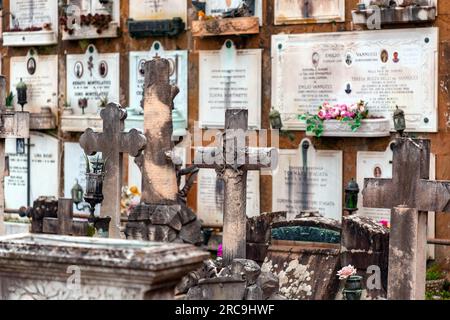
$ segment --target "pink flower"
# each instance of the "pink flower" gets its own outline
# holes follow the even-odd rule
[[[344,267],[340,270],[337,272],[337,276],[338,274],[340,280],[345,279],[351,276],[356,274],[357,270],[351,265],[347,265],[349,266]]]
[[[341,106],[340,104],[340,110],[343,111],[347,111],[348,109],[347,105],[346,104],[342,104]]]
[[[358,110],[358,105],[354,104],[352,104],[349,109],[351,110],[349,111],[356,113]]]
[[[327,112],[323,109],[321,109],[318,113],[319,118],[323,120],[324,119],[326,118]]]
[[[389,221],[384,219],[382,220],[380,220],[379,223],[386,228],[390,228],[389,223]]]
[[[338,106],[334,106],[330,111],[332,118],[337,118],[340,114],[340,108]]]
[[[219,244],[217,252],[217,257],[222,257],[223,255],[223,253],[222,244]]]

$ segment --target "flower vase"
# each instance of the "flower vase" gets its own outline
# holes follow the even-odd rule
[[[348,278],[347,279],[342,293],[345,300],[360,300],[361,298],[362,293],[363,289],[362,288],[362,277],[357,275],[353,275]]]

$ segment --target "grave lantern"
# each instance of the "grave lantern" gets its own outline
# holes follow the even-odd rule
[[[92,223],[95,219],[94,213],[96,205],[101,203],[104,197],[103,194],[103,182],[105,173],[104,170],[104,164],[103,160],[97,159],[92,163],[92,172],[90,171],[89,166],[87,166],[86,181],[86,191],[84,196],[84,200],[90,205],[90,215],[89,219]]]
[[[406,128],[406,124],[405,115],[403,110],[398,108],[398,106],[396,106],[396,110],[394,112],[393,119],[394,123],[394,127],[397,132],[402,136],[404,131]]]
[[[272,108],[272,110],[269,115],[269,117],[272,129],[276,129],[280,130],[282,127],[283,126],[282,123],[280,112]]]
[[[21,105],[22,111],[23,113],[23,108],[24,106],[27,102],[27,85],[23,82],[22,77],[16,87],[17,93],[17,100],[19,105]]]
[[[345,189],[345,206],[344,210],[348,211],[351,215],[354,211],[358,210],[357,206],[358,202],[359,187],[355,180],[353,178],[348,184]]]
[[[75,180],[75,183],[71,190],[71,196],[73,201],[77,208],[78,210],[79,208],[79,204],[82,203],[83,199],[83,193],[84,193],[83,189],[79,183],[78,180]]]

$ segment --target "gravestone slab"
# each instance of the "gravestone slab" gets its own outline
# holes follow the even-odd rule
[[[209,254],[191,245],[185,244],[174,244],[98,238],[75,237],[55,235],[16,235],[0,237],[0,299],[5,300],[97,300],[120,300],[173,299],[175,287],[184,276],[200,267]],[[80,282],[74,281],[78,275]]]
[[[199,120],[201,128],[216,128],[223,129],[225,121],[225,109],[229,108],[238,109],[248,109],[249,113],[248,125],[250,129],[259,129],[261,126],[261,77],[262,49],[253,49],[237,50],[232,41],[227,40],[221,50],[199,51],[199,81],[200,85],[199,102]]]
[[[158,56],[169,60],[171,64],[171,70],[170,81],[172,85],[176,85],[180,90],[179,94],[174,98],[174,109],[172,112],[174,131],[173,136],[184,136],[186,132],[188,117],[188,54],[187,50],[165,50],[159,41],[155,41],[152,45],[150,51],[133,51],[129,53],[130,58],[129,105],[130,113],[126,121],[126,128],[135,128],[143,130],[143,110],[141,103],[143,97],[144,75],[143,65],[146,61]]]
[[[319,23],[326,23],[336,21],[345,21],[345,0],[314,0],[316,1],[298,0],[294,1],[288,0],[275,0],[274,8],[275,14],[275,25],[286,24]]]
[[[27,189],[28,183],[27,174],[28,170],[26,154],[17,154],[17,146],[27,152],[26,147],[16,143],[17,139],[6,139],[6,152],[9,156],[10,162],[10,175],[5,178],[5,208],[11,210],[16,210],[23,206],[31,206],[33,201],[41,196],[53,196],[57,197],[59,193],[59,144],[58,139],[46,134],[38,132],[32,132],[30,136],[31,144],[31,165],[30,172],[31,176],[30,203],[27,203]]]
[[[58,112],[58,55],[38,55],[36,49],[30,49],[26,56],[16,56],[11,58],[10,63],[10,89],[14,94],[14,109],[20,112],[21,108],[17,102],[16,85],[22,80],[27,86],[27,97],[28,103],[24,106],[24,111],[28,111],[31,113],[40,113],[42,107],[50,107],[52,113],[56,116]]]
[[[224,188],[223,181],[217,178],[216,170],[212,169],[200,169],[197,180],[197,214],[199,219],[203,220],[203,226],[220,227],[223,225],[223,214]],[[247,196],[246,215],[249,217],[259,216],[260,212],[260,175],[259,171],[249,171],[247,174]]]
[[[71,110],[70,114],[63,115],[62,124],[62,130],[67,131],[84,131],[87,127],[87,121],[81,122],[80,119],[91,120],[100,120],[99,111],[102,109],[101,104],[103,98],[108,100],[103,102],[111,102],[118,103],[120,99],[120,57],[119,53],[99,53],[94,45],[89,45],[84,54],[71,54],[67,55],[67,99]],[[83,99],[87,99],[87,107],[83,111],[79,106]],[[101,128],[101,120],[95,123]]]
[[[368,103],[369,112],[375,116],[382,116],[391,120],[391,130],[393,130],[392,113],[397,105],[405,111],[408,131],[417,132],[437,132],[437,100],[438,28],[420,28],[420,29],[347,32],[286,35],[272,35],[272,104],[280,111],[285,129],[298,130],[305,130],[305,122],[298,119],[298,115],[308,112],[315,113],[324,102],[353,104],[362,99]],[[293,72],[292,65],[297,66]]]
[[[342,177],[343,159],[342,151],[334,150],[316,150],[309,139],[303,139],[298,148],[294,150],[284,149],[279,149],[279,163],[277,168],[273,172],[272,186],[273,190],[272,211],[288,211],[287,219],[292,219],[303,211],[308,210],[312,210],[317,211],[325,217],[335,219],[340,221],[342,214],[342,192],[343,186]],[[309,145],[308,149],[304,149],[304,145]]]
[[[58,29],[58,2],[53,0],[42,0],[38,1],[32,0],[17,0],[9,2],[9,12],[13,14],[15,18],[10,18],[9,28],[3,33],[4,43],[5,46],[21,46],[48,45],[57,43]],[[35,31],[24,31],[29,28],[35,28]]]
[[[129,5],[130,11],[129,16],[130,18],[138,21],[141,20],[160,20],[171,19],[179,17],[183,19],[183,21],[187,21],[187,5],[186,1],[172,0],[129,0]]]

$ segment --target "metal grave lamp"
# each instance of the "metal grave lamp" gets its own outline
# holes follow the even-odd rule
[[[20,104],[22,109],[21,111],[23,112],[24,105],[27,104],[27,85],[23,82],[22,77],[16,87],[17,93],[17,99],[19,106]]]
[[[402,137],[405,129],[406,129],[406,124],[405,115],[404,111],[397,106],[396,105],[396,109],[394,112],[393,116],[394,126],[395,130],[399,133],[400,137]]]
[[[344,210],[348,211],[350,215],[354,212],[358,210],[357,206],[358,202],[358,197],[360,189],[357,183],[353,178],[347,185],[345,189],[345,206]]]
[[[270,123],[273,130],[281,130],[283,126],[281,118],[280,112],[273,108],[269,114]]]
[[[78,178],[77,180],[76,178],[75,183],[71,190],[71,197],[73,201],[73,202],[78,210],[82,210],[87,207],[85,206],[84,205],[81,209],[79,206],[83,201],[83,199],[84,191],[82,187],[79,183]]]

